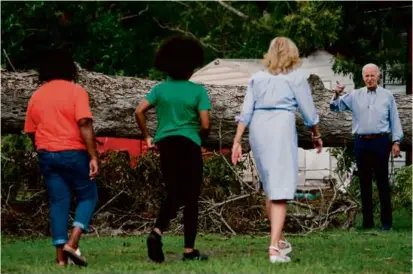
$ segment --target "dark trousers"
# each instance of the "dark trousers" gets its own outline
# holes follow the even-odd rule
[[[368,139],[357,137],[354,140],[354,146],[356,159],[360,182],[360,187],[363,218],[363,227],[368,228],[374,227],[372,195],[372,182],[373,172],[376,178],[380,202],[381,216],[381,222],[383,226],[390,227],[392,226],[392,214],[390,190],[388,174],[388,164],[391,147],[391,143],[388,136],[385,135],[374,139]]]
[[[162,205],[155,227],[161,230],[162,232],[166,230],[169,224],[170,220],[176,217],[178,209],[184,205],[184,226],[185,248],[193,248],[197,232],[198,218],[198,201],[200,193],[201,184],[203,179],[203,162],[201,148],[191,140],[182,136],[171,136],[161,140],[157,143],[160,153],[160,161],[161,169],[166,187],[167,192],[167,196]]]

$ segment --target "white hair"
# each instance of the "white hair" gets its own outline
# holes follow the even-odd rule
[[[379,68],[376,64],[370,63],[365,65],[364,65],[362,69],[362,72],[363,74],[365,70],[369,68],[374,68],[377,72],[380,77],[380,75],[381,73]]]

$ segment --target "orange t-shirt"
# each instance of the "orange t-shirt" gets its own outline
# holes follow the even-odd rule
[[[85,150],[86,146],[81,136],[79,127],[77,123],[81,118],[92,118],[92,115],[89,104],[89,97],[85,89],[75,83],[64,80],[53,80],[43,85],[37,90],[33,94],[28,104],[24,130],[28,133],[35,133],[35,139],[37,150],[43,149],[49,151],[78,150]]]

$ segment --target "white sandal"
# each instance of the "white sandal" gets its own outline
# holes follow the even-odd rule
[[[281,240],[278,242],[284,245],[284,248],[280,248],[280,251],[284,256],[292,252],[292,247],[290,243],[286,240]]]
[[[81,253],[79,247],[77,250],[76,248],[75,254],[78,254],[76,255],[81,256]],[[75,264],[73,260],[69,257],[68,260],[68,264]]]
[[[283,255],[281,250],[277,247],[273,246],[269,246],[269,249],[271,249],[276,251],[280,254],[278,255],[269,255],[269,259],[271,263],[287,263],[291,261],[291,258],[285,255]]]

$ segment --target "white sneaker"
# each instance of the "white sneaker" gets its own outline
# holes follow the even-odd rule
[[[273,246],[271,246],[268,248],[279,252],[281,254],[277,255],[271,255],[270,254],[269,259],[271,263],[287,263],[291,261],[291,258],[287,256],[282,254],[281,250],[277,247]]]

